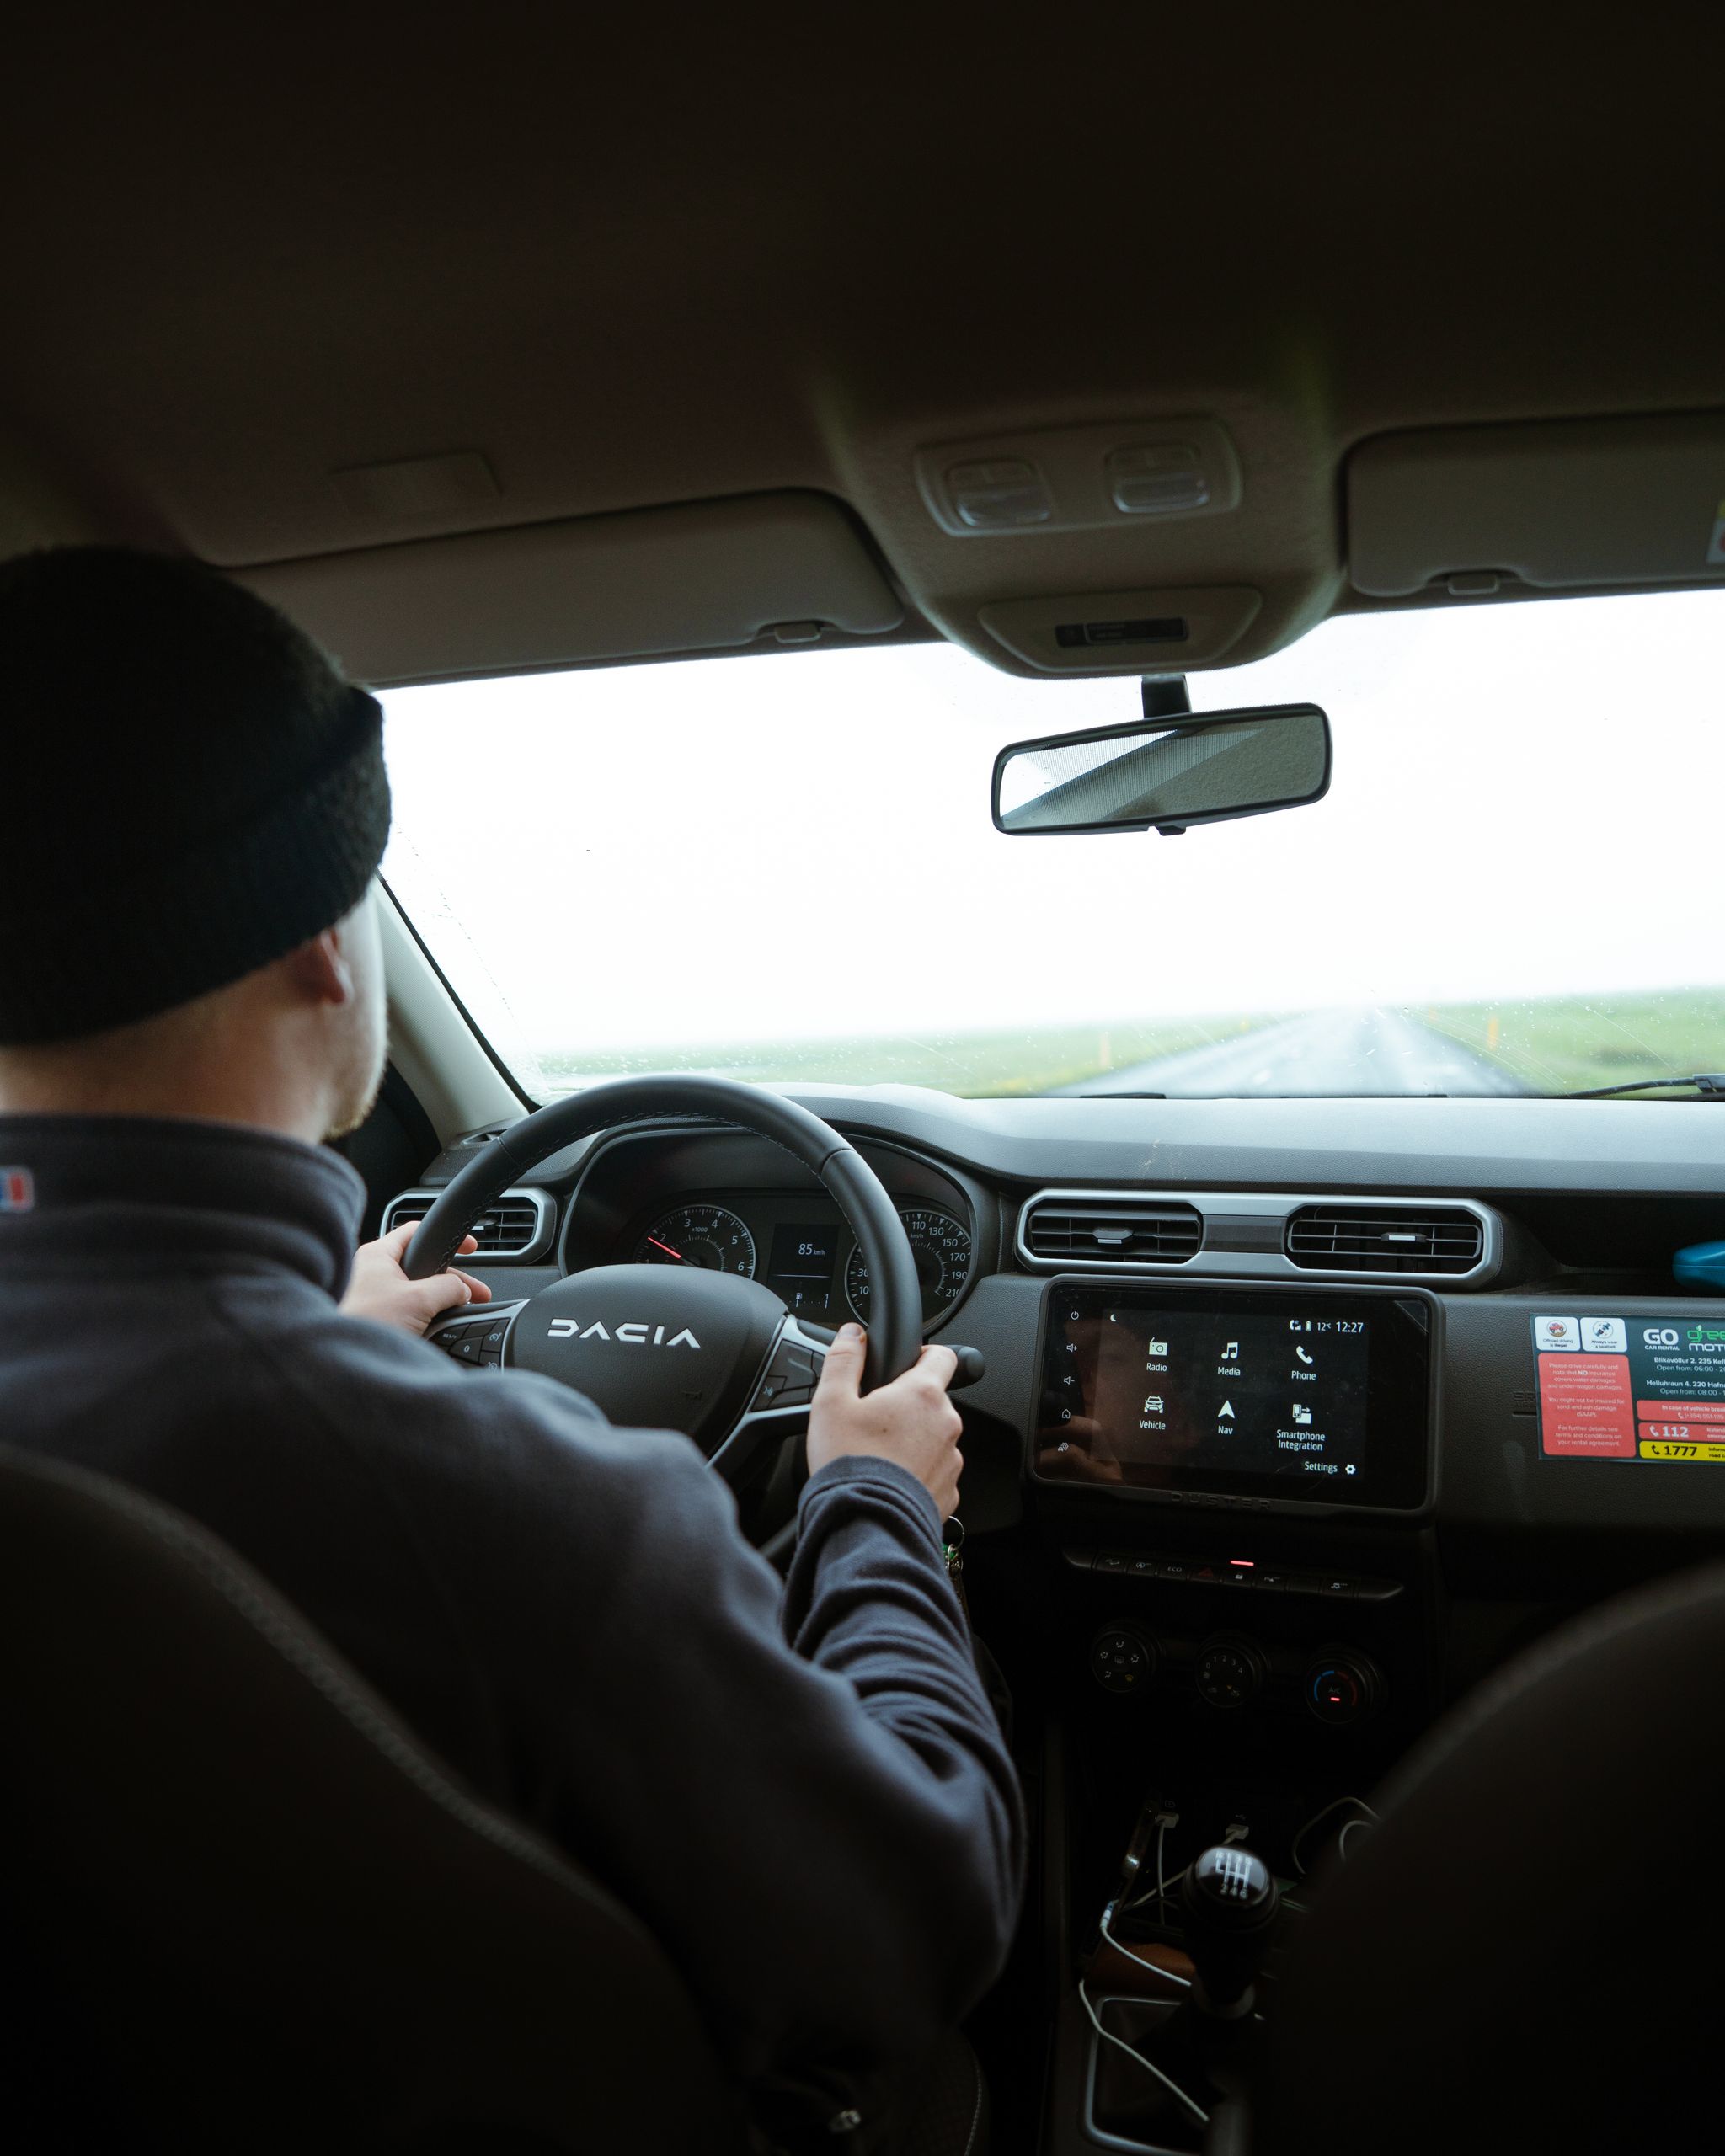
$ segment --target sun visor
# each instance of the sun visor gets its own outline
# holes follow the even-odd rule
[[[1379,437],[1358,447],[1348,459],[1347,488],[1349,572],[1355,588],[1371,596],[1402,597],[1448,584],[1460,594],[1488,591],[1506,575],[1541,589],[1690,583],[1725,577],[1725,414],[1418,431]]]
[[[856,635],[884,634],[900,626],[904,610],[847,510],[830,497],[810,492],[785,492],[475,533],[279,563],[238,573],[243,581],[298,621],[359,680],[388,684],[746,646],[773,629],[788,643],[811,643],[827,627]]]

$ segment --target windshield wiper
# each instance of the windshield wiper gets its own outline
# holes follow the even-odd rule
[[[1702,1097],[1725,1099],[1725,1074],[1717,1073],[1633,1082],[1562,1094],[1553,1097],[1577,1099],[1604,1098],[1648,1091],[1694,1089]]]

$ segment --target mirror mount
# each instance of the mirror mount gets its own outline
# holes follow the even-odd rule
[[[1146,719],[1157,719],[1189,716],[1192,710],[1186,677],[1181,675],[1168,676],[1146,675],[1140,678],[1141,713]]]

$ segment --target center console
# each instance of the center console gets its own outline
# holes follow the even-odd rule
[[[1167,2067],[1183,2022],[1140,1960],[1183,1942],[1162,1893],[1119,1909],[1114,1943],[1097,1938],[1097,1913],[1120,1893],[1120,1853],[1150,1820],[1156,1823],[1150,1873],[1170,1881],[1210,1846],[1250,1848],[1278,1878],[1295,1880],[1429,1721],[1434,1705],[1436,1428],[1443,1305],[1419,1287],[1102,1279],[1055,1277],[1043,1290],[1036,1353],[1039,1396],[1028,1436],[1027,1499],[1045,1550],[1051,1691],[1064,1705],[1044,1769],[1065,1967],[1089,1983],[1063,1994],[1055,2148],[1193,2148],[1198,2129],[1177,2105],[1157,2113],[1154,2078],[1130,2053],[1143,2049]]]

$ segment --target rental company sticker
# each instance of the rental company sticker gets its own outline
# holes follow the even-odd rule
[[[1583,1315],[1534,1316],[1531,1324],[1538,1375],[1537,1402],[1541,1456],[1549,1459],[1670,1460],[1725,1464],[1725,1314],[1679,1317]]]
[[[35,1202],[33,1175],[27,1167],[0,1167],[0,1213],[27,1212],[33,1209]]]

